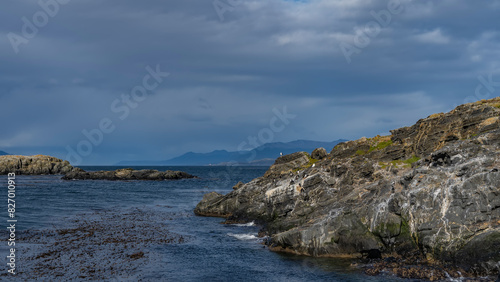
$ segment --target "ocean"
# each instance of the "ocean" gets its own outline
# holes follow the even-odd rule
[[[212,191],[227,194],[238,181],[246,182],[263,175],[267,168],[261,167],[153,167],[133,167],[137,169],[181,170],[200,177],[196,179],[187,179],[176,181],[62,181],[59,176],[16,176],[16,276],[7,272],[7,256],[10,248],[7,244],[7,212],[4,213],[2,239],[0,250],[5,261],[0,279],[7,281],[41,280],[62,281],[68,280],[147,281],[396,281],[402,280],[391,276],[366,276],[361,269],[351,266],[351,259],[316,258],[271,252],[262,243],[262,239],[257,237],[259,227],[252,223],[227,225],[221,224],[223,219],[194,216],[193,210],[204,194]],[[113,170],[119,167],[81,167],[87,171],[100,170]],[[0,180],[7,185],[7,176],[1,176]],[[3,197],[7,198],[6,187]]]

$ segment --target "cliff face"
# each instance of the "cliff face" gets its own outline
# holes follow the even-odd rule
[[[429,261],[449,262],[475,274],[492,274],[500,271],[500,97],[492,100],[463,105],[446,114],[437,114],[418,121],[414,126],[393,130],[391,136],[360,139],[339,144],[328,154],[313,152],[314,159],[306,153],[302,152],[280,157],[264,176],[253,180],[226,195],[214,193],[207,194],[194,210],[199,215],[227,217],[233,220],[255,220],[263,224],[271,237],[268,244],[277,250],[316,256],[354,255],[369,250],[377,249],[384,253],[400,254],[419,253]]]
[[[30,156],[26,156],[7,155],[3,156],[0,156],[0,175],[4,175],[9,173],[13,173],[25,175],[40,175],[59,174],[63,175],[73,170],[73,168],[68,161],[64,161],[53,157],[42,155]]]

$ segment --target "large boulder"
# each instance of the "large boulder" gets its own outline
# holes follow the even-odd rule
[[[326,157],[328,153],[327,153],[326,149],[322,148],[317,148],[312,152],[311,157],[314,159],[320,160]]]

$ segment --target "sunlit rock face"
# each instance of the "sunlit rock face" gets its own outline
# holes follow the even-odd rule
[[[499,273],[500,263],[500,98],[460,106],[448,113],[436,114],[420,120],[413,126],[391,131],[392,135],[361,139],[338,144],[326,157],[317,151],[311,156],[304,152],[280,157],[264,176],[253,180],[226,195],[214,193],[207,195],[197,206],[195,212],[200,215],[227,217],[231,220],[253,220],[262,223],[270,237],[268,243],[273,249],[301,254],[320,256],[355,255],[375,248],[385,254],[404,254],[417,252],[427,259],[449,262],[477,275]]]
[[[8,155],[0,156],[0,175],[4,175],[10,173],[14,173],[20,175],[43,175],[58,174],[63,175],[73,170],[73,168],[68,161],[64,161],[60,159],[49,156],[41,155],[30,156]]]

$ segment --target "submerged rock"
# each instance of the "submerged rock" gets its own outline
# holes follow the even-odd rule
[[[9,155],[0,156],[0,175],[4,175],[10,173],[14,173],[18,175],[47,175],[58,174],[63,175],[73,170],[74,169],[69,162],[49,156],[41,155],[29,156]]]
[[[368,138],[341,143],[320,160],[315,159],[317,152],[311,157],[305,152],[279,157],[262,178],[257,178],[226,195],[212,193],[204,197],[194,211],[198,215],[226,217],[230,220],[253,220],[263,225],[270,237],[268,244],[275,250],[315,256],[361,256],[365,252],[400,255],[419,254],[421,263],[454,265],[474,275],[498,275],[500,265],[500,98],[460,106],[448,113],[434,115],[418,121],[414,126],[393,130],[391,136]]]
[[[16,279],[12,279],[12,275],[6,271],[0,273],[0,281],[70,281],[74,280],[83,281],[113,281],[133,277],[133,280],[151,280],[151,273],[143,270],[145,266],[161,268],[164,263],[164,249],[166,245],[178,245],[189,241],[192,237],[172,232],[169,223],[173,218],[184,218],[184,215],[159,209],[144,207],[135,207],[128,209],[121,209],[105,210],[72,216],[61,221],[58,227],[35,230],[18,230],[17,235],[23,243],[17,246],[19,252],[23,254],[23,262],[16,265]],[[0,236],[8,235],[6,230],[1,230]]]
[[[135,170],[131,168],[120,169],[113,171],[103,171],[87,172],[79,168],[77,168],[67,174],[61,179],[66,180],[176,180],[190,178],[195,178],[196,176],[180,171],[173,171],[169,170],[165,171],[151,170]]]

